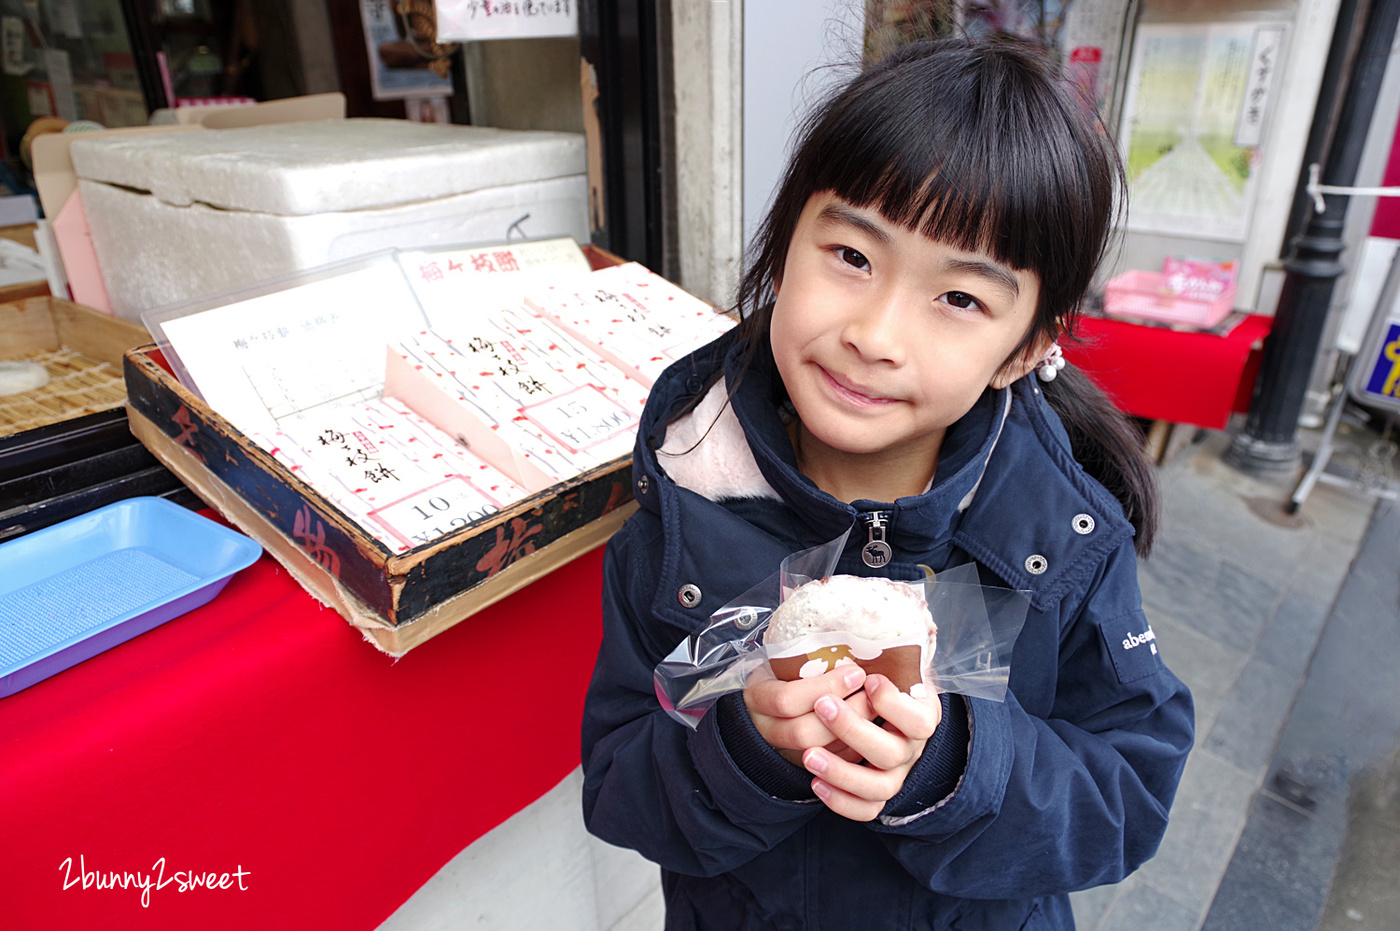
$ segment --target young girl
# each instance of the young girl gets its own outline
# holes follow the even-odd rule
[[[744,322],[732,333],[670,368],[656,384],[641,425],[633,475],[640,510],[610,543],[605,564],[604,637],[582,725],[588,829],[661,864],[669,929],[1072,929],[1067,892],[1121,880],[1155,853],[1193,735],[1190,694],[1163,665],[1139,602],[1135,555],[1150,546],[1156,495],[1133,430],[1074,369],[1057,372],[1055,339],[1069,329],[1109,237],[1118,164],[1089,111],[1034,50],[959,40],[909,46],[859,76],[808,121],[761,232],[739,296]],[[776,571],[786,554],[833,539],[855,526],[838,572],[909,579],[974,560],[985,583],[1030,591],[1031,609],[1014,649],[1006,702],[901,692],[883,678],[848,666],[797,683],[764,679],[720,700],[693,731],[666,717],[653,692],[654,665],[721,606]]]

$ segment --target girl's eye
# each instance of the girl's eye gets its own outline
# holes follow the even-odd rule
[[[860,252],[850,247],[839,247],[838,254],[842,261],[860,270],[869,270],[870,265],[868,259]]]
[[[956,291],[951,291],[944,294],[942,299],[949,304],[959,309],[980,309],[980,305],[976,298],[964,292]]]

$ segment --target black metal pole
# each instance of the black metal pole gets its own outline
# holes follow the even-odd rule
[[[1297,428],[1338,276],[1345,269],[1340,260],[1348,195],[1325,194],[1325,211],[1314,211],[1284,265],[1286,273],[1270,334],[1266,340],[1259,379],[1244,432],[1236,436],[1225,459],[1238,467],[1265,470],[1293,470],[1300,459]],[[1320,177],[1322,185],[1342,187],[1353,186],[1400,16],[1400,0],[1374,0],[1367,12],[1351,74]],[[1349,24],[1339,20],[1336,29],[1345,29]]]

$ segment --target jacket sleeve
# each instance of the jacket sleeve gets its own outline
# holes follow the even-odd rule
[[[884,833],[886,846],[911,874],[935,892],[971,898],[1023,898],[1060,893],[1121,880],[1156,853],[1193,737],[1194,710],[1188,689],[1161,663],[1139,600],[1135,557],[1130,542],[1110,557],[1061,631],[1053,707],[1044,718],[1027,712],[1011,692],[1004,703],[966,699],[970,735],[965,770],[954,791],[945,797],[928,792],[936,762],[927,751],[871,829]]]
[[[603,640],[586,700],[582,732],[584,818],[590,832],[611,843],[633,849],[670,870],[695,875],[712,875],[732,870],[785,839],[822,809],[815,801],[776,798],[763,791],[737,767],[721,738],[717,709],[712,709],[694,730],[671,719],[661,708],[653,687],[653,668],[674,646],[691,633],[654,619],[649,609],[655,583],[641,554],[660,545],[659,528],[651,516],[640,511],[609,544],[604,561]]]

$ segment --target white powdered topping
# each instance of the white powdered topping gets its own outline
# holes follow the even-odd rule
[[[862,639],[878,641],[911,636],[923,631],[932,639],[937,629],[928,610],[922,585],[898,582],[882,578],[866,578],[847,575],[836,575],[828,578],[807,583],[797,588],[772,615],[764,639],[764,643],[779,644],[791,642],[813,633],[832,631],[842,631]]]

